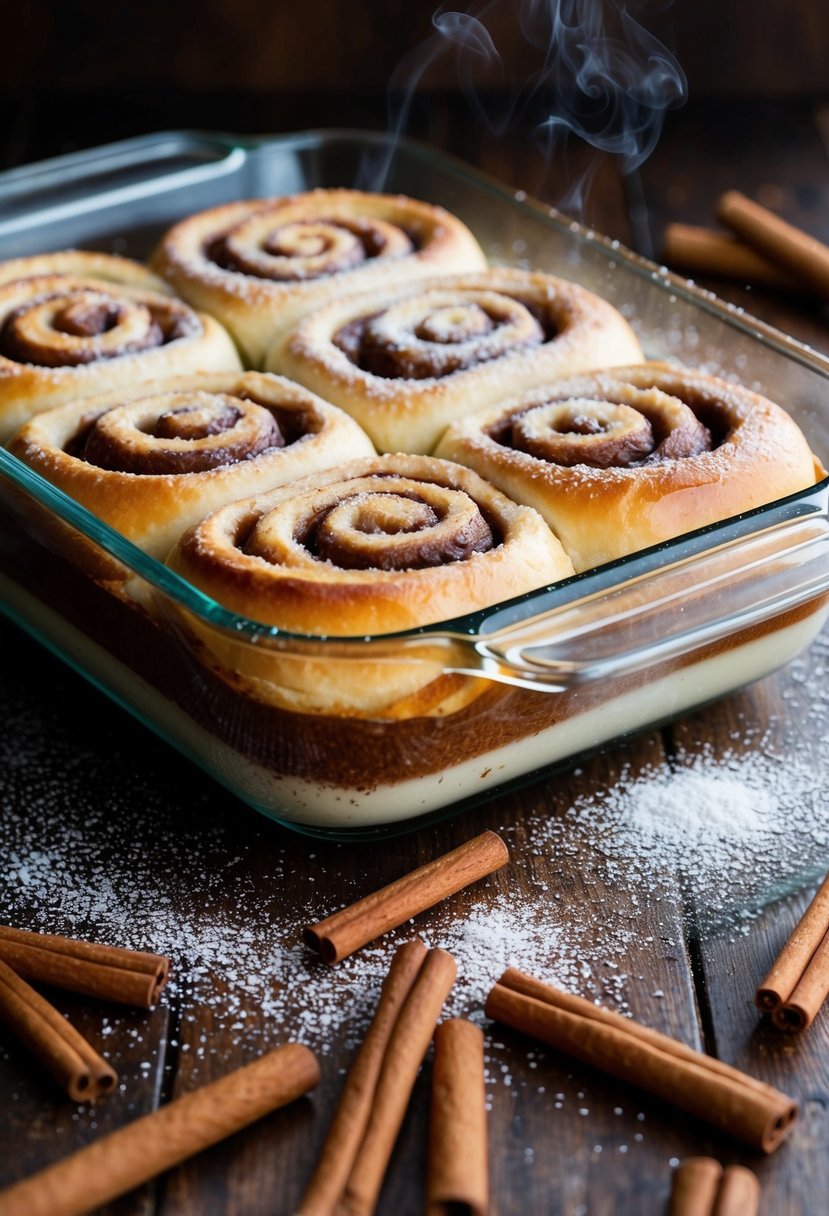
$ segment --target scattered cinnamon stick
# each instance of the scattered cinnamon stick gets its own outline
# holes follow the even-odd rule
[[[458,1212],[468,1216],[486,1216],[488,1209],[488,1170],[483,1033],[468,1020],[453,1018],[440,1024],[435,1033],[435,1056],[433,1072],[426,1216],[455,1216]]]
[[[627,1081],[649,1092],[765,1152],[774,1151],[790,1131],[797,1114],[797,1104],[781,1092],[716,1059],[588,1001],[556,990],[512,968],[504,973],[487,998],[485,1009],[487,1015],[562,1051],[621,1080]]]
[[[714,1158],[697,1157],[686,1160],[678,1167],[673,1176],[671,1200],[669,1212],[670,1216],[756,1216],[759,1206],[760,1188],[758,1179],[750,1170],[738,1165],[731,1165],[724,1169]]]
[[[714,1216],[755,1216],[759,1209],[760,1195],[760,1182],[751,1170],[739,1165],[730,1165],[724,1170],[716,1205],[714,1209]]]
[[[115,1071],[91,1046],[83,1036],[43,997],[0,960],[0,1018],[48,1071],[74,1101],[95,1101],[113,1089],[117,1078]]]
[[[4,961],[25,979],[70,990],[94,998],[147,1008],[155,1004],[169,976],[170,960],[164,956],[82,941],[57,935],[36,933],[0,924],[0,960]]]
[[[125,1126],[0,1193],[0,1210],[4,1216],[77,1216],[97,1208],[230,1135],[277,1108],[291,1102],[315,1086],[320,1074],[314,1053],[299,1044],[291,1043],[265,1054],[262,1058]]]
[[[396,951],[384,983],[375,1015],[349,1070],[337,1109],[313,1175],[307,1187],[296,1216],[331,1216],[343,1192],[368,1123],[377,1082],[390,1037],[405,1001],[412,989],[429,950],[419,939],[405,944]]]
[[[426,957],[392,1031],[378,1079],[368,1123],[344,1190],[341,1205],[342,1216],[371,1216],[375,1209],[392,1150],[401,1126],[418,1071],[430,1043],[439,1013],[456,976],[456,965],[451,955],[440,949],[431,949]]]
[[[452,956],[440,949],[427,950],[421,942],[410,942],[396,951],[375,1017],[349,1073],[337,1111],[321,1156],[296,1216],[369,1216],[374,1212],[391,1153],[401,1126],[418,1070],[429,1045],[442,1006],[456,976],[456,966]]]
[[[759,253],[814,289],[824,299],[829,299],[829,247],[745,196],[737,191],[731,190],[721,196],[716,207],[719,220]]]
[[[779,1029],[798,1032],[809,1027],[829,993],[829,876],[827,876],[766,977],[758,987],[756,995],[756,1007],[771,1014],[773,1022]]]
[[[717,1160],[707,1157],[693,1157],[682,1162],[673,1172],[669,1216],[712,1216],[724,1169]]]
[[[769,286],[795,292],[802,292],[808,288],[806,284],[728,233],[680,223],[667,224],[664,236],[662,258],[665,263],[696,274],[705,274],[761,286]]]
[[[335,963],[384,933],[501,867],[509,860],[508,848],[494,832],[487,831],[454,850],[432,861],[314,925],[306,926],[303,933],[306,944],[320,952],[326,962]]]

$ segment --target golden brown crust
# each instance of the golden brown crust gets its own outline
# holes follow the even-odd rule
[[[348,293],[415,280],[437,273],[482,269],[487,263],[470,230],[444,209],[410,198],[349,190],[321,189],[293,196],[237,202],[208,210],[181,221],[165,235],[153,260],[154,266],[182,297],[219,318],[233,334],[252,366],[261,366],[267,348],[278,332],[329,300]]]
[[[647,364],[560,381],[507,400],[453,424],[440,441],[438,453],[475,469],[517,500],[536,507],[560,537],[577,570],[583,570],[750,509],[815,484],[815,461],[799,428],[781,408],[744,388],[697,372],[667,365]]]
[[[171,295],[145,267],[122,258],[71,251],[0,264],[0,439],[5,439],[32,415],[72,400],[174,374],[199,370],[241,370],[240,359],[228,334],[213,318],[199,314]]]
[[[164,295],[172,294],[171,288],[144,264],[122,256],[98,252],[70,249],[6,260],[0,263],[0,284],[23,278],[38,277],[44,275],[66,275],[74,277],[91,277],[112,285],[126,286]]]
[[[358,461],[222,509],[186,533],[168,563],[197,587],[237,614],[289,631],[345,637],[396,632],[464,615],[571,575],[572,567],[554,536],[535,512],[511,502],[468,469],[428,457],[396,455]],[[216,657],[219,667],[248,682],[255,695],[266,701],[312,711],[336,709],[348,713],[374,713],[410,697],[409,713],[419,700],[434,714],[436,697],[421,691],[442,673],[442,655],[433,663],[365,659],[336,661],[268,651],[266,644],[254,648],[210,632],[193,620],[203,646]],[[458,703],[458,689],[453,685],[440,693]]]
[[[374,452],[369,440],[349,416],[298,386],[272,374],[228,372],[175,377],[80,401],[37,415],[11,440],[11,452],[152,555],[163,559],[184,530],[221,505],[338,463]]]
[[[412,287],[381,290],[331,302],[272,345],[266,366],[290,376],[343,407],[362,424],[381,451],[429,452],[450,422],[516,392],[574,372],[641,360],[641,348],[630,326],[610,304],[573,283],[540,273],[498,269],[477,274],[440,277]]]

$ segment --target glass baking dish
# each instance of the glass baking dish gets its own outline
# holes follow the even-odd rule
[[[0,449],[0,595],[6,613],[249,804],[298,830],[329,835],[380,834],[469,806],[515,783],[531,779],[627,733],[662,722],[767,674],[788,661],[816,635],[829,611],[829,477],[811,489],[477,614],[402,634],[336,640],[287,634],[227,612]],[[649,356],[679,361],[741,382],[780,402],[796,417],[823,466],[829,465],[829,361],[637,256],[434,150],[369,132],[322,132],[268,139],[171,132],[118,144],[0,174],[0,258],[80,245],[144,258],[170,223],[193,211],[238,198],[349,184],[405,193],[446,206],[468,224],[494,262],[542,269],[575,279],[613,302],[636,328]],[[404,671],[418,684],[450,676],[461,693],[452,712],[364,718],[296,712],[263,695],[309,669],[356,681]]]

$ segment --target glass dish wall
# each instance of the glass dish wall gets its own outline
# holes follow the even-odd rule
[[[375,831],[469,804],[628,732],[666,719],[768,673],[808,643],[825,619],[829,574],[827,479],[808,491],[481,614],[403,635],[337,642],[284,635],[227,612],[138,550],[1,451],[0,589],[7,613],[257,809],[307,831]],[[428,149],[358,133],[307,134],[268,141],[170,133],[4,174],[0,218],[0,257],[78,245],[144,257],[167,225],[186,214],[234,198],[291,192],[319,185],[354,185],[408,193],[448,207],[470,226],[493,261],[562,273],[610,299],[634,325],[651,357],[668,358],[734,378],[787,406],[824,464],[829,463],[829,365],[818,356],[610,243]],[[450,676],[460,689],[454,713],[365,718],[290,712],[279,695],[308,666],[361,681],[406,667],[424,681]]]

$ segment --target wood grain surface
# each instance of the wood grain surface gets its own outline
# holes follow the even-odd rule
[[[801,1099],[803,1117],[790,1142],[767,1162],[651,1100],[500,1030],[488,1029],[492,1216],[646,1216],[666,1211],[672,1161],[702,1153],[749,1165],[761,1174],[764,1216],[824,1210],[829,1186],[829,1077],[826,1062],[829,1020],[824,1010],[808,1035],[793,1045],[759,1026],[752,991],[810,896],[804,887],[749,918],[710,918],[694,886],[670,874],[647,878],[634,857],[610,866],[600,840],[588,830],[559,833],[550,849],[537,848],[539,822],[562,820],[568,808],[600,803],[608,790],[660,766],[688,767],[701,757],[742,755],[755,749],[784,763],[794,744],[813,766],[813,797],[827,801],[829,762],[821,703],[807,692],[824,679],[824,644],[793,667],[663,729],[627,740],[565,774],[549,777],[451,820],[373,846],[309,841],[255,816],[10,624],[1,625],[0,709],[8,736],[2,810],[11,822],[40,814],[47,848],[50,830],[41,808],[54,806],[54,839],[71,834],[74,867],[65,882],[90,890],[88,932],[95,931],[95,884],[132,823],[139,851],[170,886],[170,907],[197,931],[200,916],[221,918],[244,934],[247,909],[267,918],[274,941],[291,950],[303,914],[330,911],[489,827],[504,834],[513,862],[478,888],[452,898],[451,921],[461,923],[482,902],[576,923],[592,942],[589,993],[628,1010],[641,1020],[769,1080]],[[584,195],[584,218],[609,235],[657,254],[665,222],[711,223],[717,193],[736,185],[829,241],[829,162],[808,102],[701,104],[673,115],[657,151],[632,180],[623,181],[613,163],[576,150],[567,164],[547,164],[530,131],[499,138],[476,126],[457,99],[434,95],[415,105],[411,131],[514,185],[558,203],[574,172],[592,173]],[[55,1000],[119,1069],[118,1093],[91,1115],[65,1102],[14,1044],[0,1034],[0,1183],[10,1182],[165,1100],[245,1062],[302,1020],[303,988],[281,993],[286,1025],[273,1024],[264,1001],[247,993],[241,976],[224,976],[205,1003],[194,988],[175,985],[155,1012],[103,1011],[93,1003],[58,995]],[[354,1046],[355,1021],[347,1019],[327,1039],[321,1084],[315,1093],[106,1209],[117,1216],[181,1216],[185,1213],[289,1216],[309,1175]],[[189,101],[160,95],[128,114],[103,107],[60,116],[44,92],[6,130],[2,161],[8,165],[165,126],[277,131],[330,123],[383,127],[383,98],[355,93],[336,108],[315,95]],[[378,1210],[411,1216],[423,1210],[429,1075],[428,1061],[417,1083]],[[796,337],[829,353],[827,315],[814,302],[706,283]],[[446,931],[447,910],[436,909],[413,926],[435,945]],[[10,858],[0,858],[0,910],[4,898]],[[14,907],[27,906],[18,876]],[[621,963],[611,948],[616,939],[625,942]],[[237,1012],[233,1021],[222,1014],[224,1001]]]

